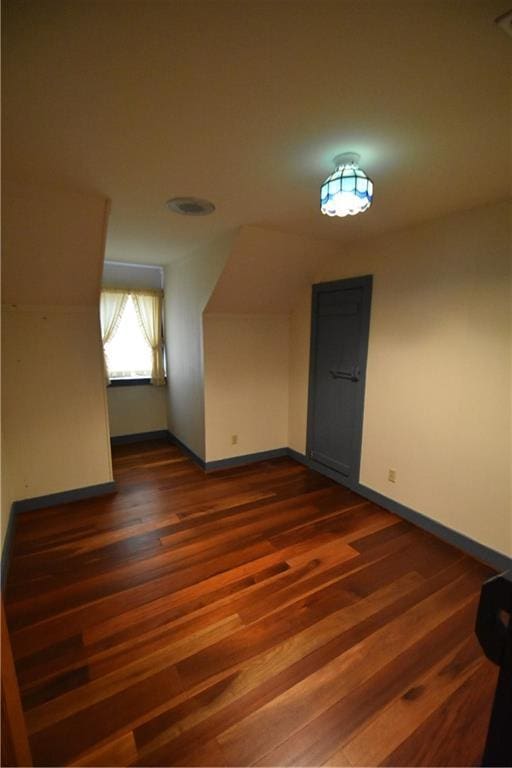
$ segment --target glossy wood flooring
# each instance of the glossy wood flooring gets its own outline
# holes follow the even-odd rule
[[[495,668],[482,656],[472,630],[480,585],[491,571],[466,556],[346,489],[286,458],[206,475],[174,447],[157,441],[115,448],[114,457],[118,494],[19,515],[7,593],[8,617],[35,765],[243,765],[477,765],[482,751],[496,677]]]

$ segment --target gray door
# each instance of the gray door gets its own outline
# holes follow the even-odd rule
[[[310,386],[308,426],[308,456],[316,463],[333,471],[347,486],[358,483],[361,447],[366,363],[368,342],[372,278],[366,277],[315,285],[313,291]]]

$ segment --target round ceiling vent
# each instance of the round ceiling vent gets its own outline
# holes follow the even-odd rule
[[[209,201],[193,197],[176,197],[167,201],[166,206],[172,211],[183,215],[192,216],[201,216],[211,214],[215,209],[215,205]]]

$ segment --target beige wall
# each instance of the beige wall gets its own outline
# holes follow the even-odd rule
[[[321,264],[329,257],[338,253],[340,246],[332,241],[291,234],[254,226],[243,226],[239,230],[232,246],[229,258],[215,287],[207,306],[207,313],[236,314],[287,314],[293,309],[301,294],[311,283]]]
[[[2,367],[3,371],[2,401],[4,444],[8,470],[6,479],[10,498],[5,500],[8,505],[13,501],[112,481],[109,436],[106,427],[105,391],[101,358],[98,313],[95,307],[21,307],[15,308],[3,307]]]
[[[167,429],[167,398],[166,387],[147,385],[108,387],[107,394],[110,430],[111,437]]]
[[[288,330],[289,320],[287,315],[228,315],[204,314],[206,459],[210,461],[288,446]],[[232,435],[238,435],[238,444],[232,445]]]
[[[51,305],[78,305],[97,304],[103,261],[109,202],[101,196],[63,187],[28,184],[4,180],[2,192],[2,304]]]
[[[203,318],[204,335],[206,459],[212,461],[288,446],[288,379],[289,313],[302,293],[307,290],[322,261],[340,249],[336,243],[290,234],[255,226],[240,227],[232,245],[229,257],[209,299]],[[233,446],[232,435],[237,435],[238,441]]]
[[[108,421],[100,337],[98,304],[108,208],[105,198],[72,190],[57,189],[54,185],[43,187],[5,183],[3,208],[2,309],[2,454],[2,541],[13,501],[112,481]]]
[[[372,273],[374,282],[364,419],[361,483],[499,551],[512,554],[512,518],[510,492],[511,452],[511,378],[510,331],[511,208],[505,203],[460,213],[399,233],[383,236],[346,248],[343,255],[326,263],[316,278],[320,281]],[[305,451],[309,347],[310,290],[296,307],[291,320],[290,400],[289,419],[290,447]],[[388,467],[397,469],[397,484],[387,482]]]
[[[1,476],[0,480],[1,492],[1,545],[3,546],[9,520],[11,506],[13,499],[10,483],[11,480],[9,472],[7,454],[7,447],[4,435],[4,430],[2,425],[1,446]]]
[[[231,235],[214,242],[178,262],[173,262],[165,268],[165,286],[164,290],[166,351],[168,372],[168,422],[170,431],[201,458],[205,456],[204,393],[204,383],[202,313],[229,255],[232,239]]]

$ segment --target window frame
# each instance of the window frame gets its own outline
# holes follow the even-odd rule
[[[129,378],[127,377],[109,378],[106,388],[113,387],[136,386],[152,386],[151,376],[146,377],[135,377]],[[120,291],[125,292],[129,295],[136,293],[142,293],[149,291],[160,290],[162,297],[164,296],[163,288],[159,289],[154,289],[130,287],[125,288],[121,286],[102,285],[100,291]],[[167,386],[168,379],[167,374],[166,348],[164,342],[163,349],[163,356],[165,376],[164,377],[164,386]],[[162,300],[162,310],[161,325],[162,339],[165,339],[164,330],[164,304]]]
[[[138,386],[143,385],[151,385],[151,378],[127,378],[123,378],[111,379],[107,386],[110,387]],[[168,378],[165,378],[166,383]]]

